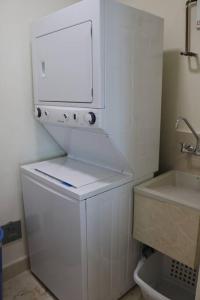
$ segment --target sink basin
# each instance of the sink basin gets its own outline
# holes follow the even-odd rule
[[[147,245],[181,263],[192,268],[193,269],[199,267],[200,259],[200,225],[200,176],[173,170],[136,187],[135,190],[134,215],[134,238],[142,243]]]
[[[200,176],[195,175],[188,173],[183,172],[174,170],[166,173],[151,180],[137,187],[136,188],[137,193],[146,196],[155,198],[162,201],[171,201],[200,210]]]

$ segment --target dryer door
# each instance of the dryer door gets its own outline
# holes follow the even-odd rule
[[[93,100],[92,56],[92,24],[89,20],[88,22],[83,23],[56,31],[36,38],[33,49],[34,61],[34,70],[35,82],[37,89],[37,97],[39,102],[91,103]]]

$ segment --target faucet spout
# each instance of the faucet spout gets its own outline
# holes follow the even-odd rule
[[[196,140],[196,146],[194,150],[195,153],[200,151],[200,137],[197,133],[193,127],[187,119],[183,117],[179,117],[177,120],[176,125],[176,129],[178,129],[180,123],[183,122],[185,123],[192,133]]]

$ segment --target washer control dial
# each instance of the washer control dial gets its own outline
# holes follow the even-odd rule
[[[90,112],[86,114],[85,118],[86,122],[87,122],[91,125],[94,125],[96,122],[96,117],[95,113],[91,112]]]
[[[42,114],[42,112],[40,108],[38,107],[37,106],[36,112],[36,116],[39,118],[41,118]]]

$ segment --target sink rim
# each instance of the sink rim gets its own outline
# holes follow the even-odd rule
[[[190,208],[200,210],[200,189],[195,189],[190,186],[179,185],[177,184],[173,185],[172,183],[167,185],[166,182],[168,177],[170,180],[174,179],[169,177],[175,176],[179,174],[182,176],[186,176],[192,179],[193,178],[199,181],[199,186],[200,184],[200,175],[194,174],[190,172],[181,171],[176,169],[164,173],[135,187],[135,191],[137,195],[138,194],[161,201],[170,202],[172,202],[176,204],[183,205]],[[174,189],[174,195],[165,193],[160,189],[159,191],[159,187],[172,187],[172,192]],[[193,197],[187,197],[191,194],[193,194],[194,199],[191,198]],[[179,192],[180,196],[178,198],[178,194]],[[182,191],[182,194],[180,194],[180,191]],[[157,191],[156,189],[157,186]]]

